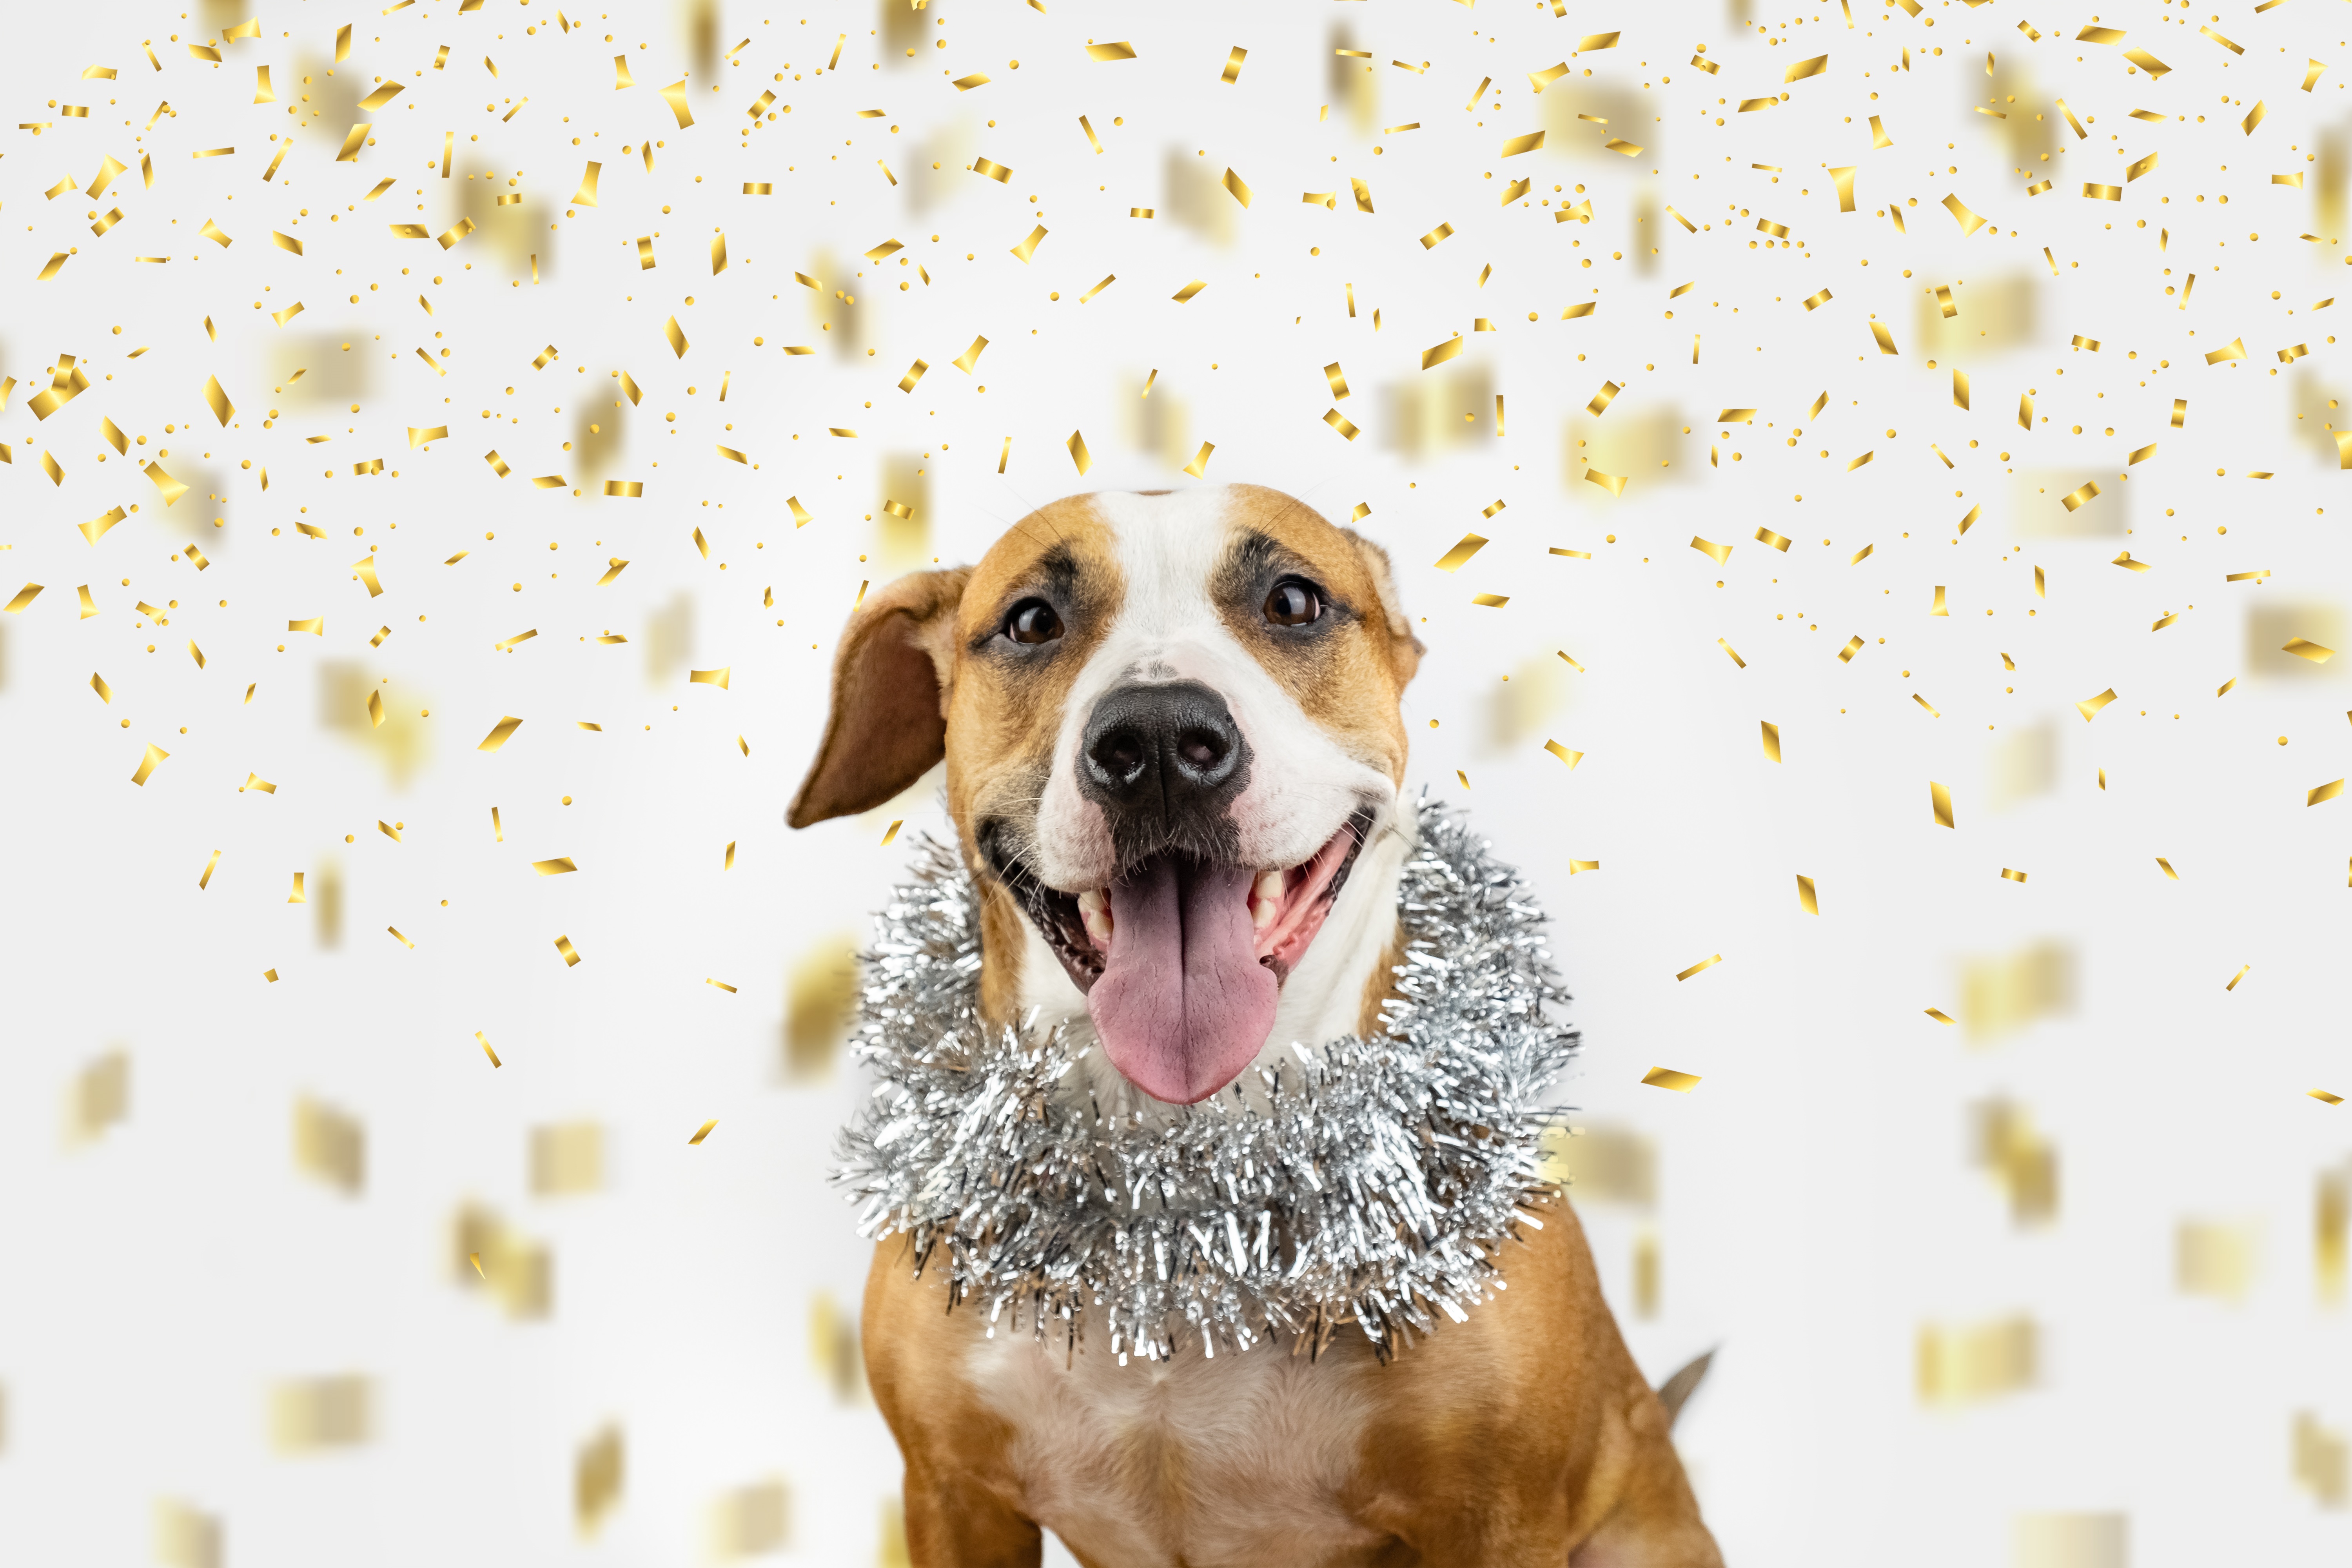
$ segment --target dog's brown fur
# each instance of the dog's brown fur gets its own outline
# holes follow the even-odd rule
[[[1542,1205],[1543,1228],[1504,1248],[1505,1291],[1383,1363],[1362,1335],[1347,1331],[1321,1352],[1314,1375],[1349,1382],[1364,1399],[1351,1478],[1328,1502],[1353,1528],[1351,1542],[1285,1552],[1285,1564],[1412,1566],[1577,1563],[1581,1568],[1720,1568],[1668,1435],[1671,1416],[1636,1369],[1602,1297],[1580,1228],[1564,1199]],[[1034,513],[971,569],[918,574],[887,586],[853,616],[835,664],[833,710],[817,760],[789,816],[795,826],[880,805],[946,756],[949,803],[982,890],[982,1009],[1010,1018],[1019,1000],[1024,912],[970,847],[972,814],[989,791],[1041,788],[1067,685],[1098,622],[1072,626],[1069,656],[1008,685],[1002,670],[973,656],[1050,556],[1083,568],[1089,591],[1115,601],[1120,586],[1103,524],[1082,497]],[[968,1370],[987,1325],[980,1313],[952,1310],[940,1268],[917,1278],[902,1238],[877,1247],[865,1298],[864,1344],[870,1385],[905,1457],[908,1543],[918,1568],[1011,1568],[1040,1563],[1043,1539],[1013,1427],[984,1402]],[[1378,549],[1271,491],[1242,491],[1236,506],[1251,526],[1308,563],[1360,611],[1360,635],[1339,646],[1340,671],[1269,666],[1319,724],[1354,733],[1402,777],[1405,740],[1396,700],[1421,656]],[[1222,1457],[1170,1428],[1139,1440],[1132,1461],[1148,1470],[1123,1486],[1154,1540],[1185,1542],[1190,1512],[1213,1506]],[[1388,963],[1363,998],[1363,1028],[1377,1027]],[[1116,1568],[1072,1542],[1087,1568]]]

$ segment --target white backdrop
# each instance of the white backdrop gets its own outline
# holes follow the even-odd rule
[[[931,783],[871,816],[792,835],[780,816],[818,731],[835,633],[865,584],[978,552],[1031,506],[1074,489],[1247,480],[1284,488],[1390,545],[1430,655],[1406,699],[1417,782],[1466,806],[1546,897],[1587,1038],[1565,1148],[1610,1299],[1652,1377],[1720,1347],[1677,1437],[1732,1562],[2163,1565],[2347,1551],[2346,1108],[2340,972],[2352,801],[2305,799],[2350,772],[2347,639],[2334,306],[2346,265],[2347,58],[2335,10],[1852,4],[1763,11],[1488,2],[1223,7],[962,0],[781,11],[716,0],[563,16],[547,0],[355,7],[243,2],[28,10],[2,57],[0,409],[0,1559],[59,1563],[896,1561],[897,1457],[855,1371],[854,1314],[867,1254],[825,1181],[831,1137],[861,1096],[836,1047],[845,953],[905,857],[884,830],[943,829]],[[1430,565],[1468,531],[1491,541],[1458,573]],[[1687,1096],[1641,1084],[1656,1065],[1701,1075]]]

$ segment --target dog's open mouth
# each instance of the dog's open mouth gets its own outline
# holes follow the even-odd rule
[[[1160,1100],[1195,1102],[1230,1083],[1266,1041],[1279,989],[1315,939],[1363,847],[1373,816],[1364,809],[1354,815],[1309,859],[1291,867],[1257,869],[1217,864],[1172,850],[1148,856],[1109,886],[1072,894],[1048,888],[1016,868],[1007,880],[1087,1000],[1108,1057],[1133,1082]]]

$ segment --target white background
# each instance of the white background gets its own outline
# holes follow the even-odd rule
[[[785,1073],[789,976],[860,930],[905,857],[883,828],[942,828],[929,784],[873,816],[793,835],[780,818],[819,730],[834,635],[865,582],[976,554],[1031,506],[1073,489],[1246,480],[1281,487],[1390,545],[1430,655],[1406,699],[1416,781],[1465,805],[1547,899],[1585,1034],[1577,1124],[1650,1142],[1654,1202],[1581,1201],[1604,1283],[1650,1375],[1720,1347],[1677,1438],[1734,1563],[2037,1563],[2030,1515],[2123,1514],[2135,1564],[2340,1556],[2352,1524],[2295,1480],[2295,1416],[2352,1430],[2344,1306],[2321,1300],[2315,1194],[2352,1149],[2341,1008],[2350,800],[2305,807],[2305,791],[2352,772],[2345,670],[2277,651],[2346,634],[2332,291],[2345,284],[2346,57],[2335,10],[2111,11],[2124,43],[2079,42],[2081,6],[1722,8],[1412,3],[1231,7],[936,0],[921,12],[691,3],[557,18],[549,2],[428,0],[388,15],[302,4],[41,7],[14,18],[0,150],[1,597],[45,587],[1,625],[0,1559],[145,1561],[157,1499],[213,1517],[231,1563],[700,1560],[722,1494],[782,1477],[797,1561],[885,1562],[898,1463],[869,1401],[839,1395],[812,1327],[855,1306],[867,1255],[824,1176],[856,1079]],[[2039,1336],[2032,1386],[1965,1400],[1922,1398],[1919,1336],[2021,1317]],[[454,1272],[450,1225],[470,1201],[552,1258],[549,1315],[518,1321]],[[2056,1151],[2056,1214],[2025,1225],[1973,1152],[1972,1106],[1999,1096]],[[270,1442],[270,1389],[339,1373],[371,1380],[368,1441],[291,1455]],[[1964,984],[2047,942],[2072,955],[2072,1006],[2004,1030]],[[289,1128],[306,1097],[364,1127],[364,1184],[347,1193],[298,1165]],[[604,1129],[601,1192],[534,1194],[530,1129],[586,1121]],[[574,1460],[608,1423],[625,1435],[625,1485],[593,1534],[574,1521]],[[2215,1225],[2252,1249],[2235,1295],[2180,1289],[2181,1226]],[[76,1086],[110,1051],[128,1060],[128,1114],[83,1136]],[[357,97],[402,82],[353,164],[335,162]],[[26,405],[71,353],[91,386],[44,421]],[[1655,1314],[1635,1313],[1633,1256],[1646,1235],[1662,1265]],[[1493,541],[1456,574],[1428,565],[1471,529]],[[1702,1075],[1687,1097],[1641,1085],[1653,1065]],[[81,193],[106,154],[132,166],[96,200]],[[594,158],[601,205],[563,204]],[[93,545],[73,525],[139,503]],[[193,488],[167,508],[147,461]],[[1824,168],[1859,169],[1845,214]]]

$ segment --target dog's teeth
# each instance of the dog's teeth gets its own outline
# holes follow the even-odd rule
[[[1111,942],[1114,926],[1112,912],[1106,893],[1099,889],[1091,889],[1080,894],[1077,900],[1079,912],[1086,931],[1100,948],[1108,950]]]
[[[1264,931],[1275,921],[1279,912],[1285,878],[1281,869],[1261,872],[1252,887],[1251,915],[1254,931]]]

